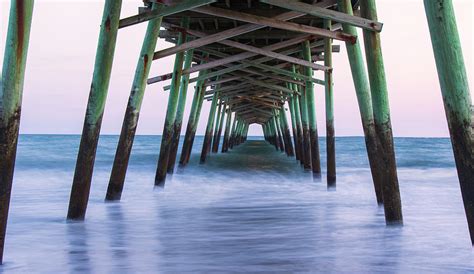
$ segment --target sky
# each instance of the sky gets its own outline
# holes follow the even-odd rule
[[[34,10],[24,89],[20,132],[24,134],[49,133],[62,134],[81,134],[89,92],[103,6],[103,1],[86,0],[66,1],[36,0]],[[381,34],[388,86],[394,136],[415,137],[442,137],[449,136],[425,13],[422,0],[377,0],[379,20],[385,24]],[[102,127],[101,134],[119,134],[145,30],[146,23],[119,30],[112,74]],[[346,51],[343,43],[334,42],[341,45],[341,52],[334,55],[335,130],[337,136],[362,136],[363,132]],[[167,92],[163,91],[164,83],[148,85],[141,111],[137,134],[161,134],[167,105]],[[453,0],[470,87],[473,88],[474,48],[473,40],[474,28],[474,4],[472,0]],[[325,135],[324,86],[316,86],[316,97],[318,128],[320,135]],[[3,57],[10,1],[0,0],[0,51]],[[174,58],[172,56],[153,62],[150,77],[172,72]],[[141,0],[124,0],[121,17],[135,15]],[[210,102],[205,102],[197,133],[202,134],[206,126]],[[252,124],[249,135],[262,135],[260,126]],[[157,43],[157,50],[173,46],[161,40]],[[192,96],[188,96],[184,122],[186,124]],[[322,74],[317,71],[316,76],[323,78]]]

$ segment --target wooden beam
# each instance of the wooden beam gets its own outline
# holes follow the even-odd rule
[[[199,70],[208,69],[226,64],[237,61],[245,59],[258,55],[265,55],[265,56],[304,66],[306,67],[310,67],[316,70],[321,70],[326,71],[332,69],[330,68],[300,59],[275,52],[268,49],[270,46],[259,48],[244,44],[229,40],[225,40],[218,42],[220,43],[229,46],[241,49],[247,51],[247,52],[225,58],[204,64],[196,66],[194,66],[187,70],[183,71],[184,74],[187,74],[199,71]],[[304,41],[310,39],[312,36],[303,36],[296,39],[292,39],[288,41],[282,42],[280,43],[284,45],[286,44],[291,45],[295,43],[295,41],[300,40]],[[206,34],[198,31],[188,29],[186,30],[182,30],[192,35],[203,38],[206,37]]]
[[[287,47],[301,42],[305,40],[311,36],[304,35],[299,37],[282,42],[267,46],[262,49],[267,49],[272,50]],[[248,52],[243,53],[225,58],[227,60],[222,63],[228,64],[232,62],[243,60],[257,55],[259,54]],[[169,79],[172,73],[167,74],[151,78],[148,80],[148,84],[150,84]],[[211,77],[206,77],[196,78],[190,79],[190,82],[194,82],[200,80],[217,76],[215,72],[210,72]],[[191,68],[192,70],[193,68],[197,71],[201,71],[210,68],[209,66],[199,65]],[[296,75],[292,74],[289,76],[304,80],[309,80],[311,79],[306,79],[307,77],[303,75]],[[251,66],[250,64],[248,65],[242,65],[237,69],[230,69],[229,72],[245,68]],[[211,67],[215,67],[221,65],[216,61],[208,63],[213,63]],[[268,57],[264,57],[267,59],[258,59],[258,64],[260,61],[271,60],[272,58]],[[193,34],[202,35],[202,33],[195,31],[189,31]],[[185,70],[183,74],[193,73],[194,71],[189,70]],[[224,72],[227,73],[227,69],[223,69],[218,75],[224,74]],[[165,90],[170,89],[166,85]],[[320,80],[314,79],[316,81]]]
[[[125,18],[119,21],[119,29],[137,24],[151,20],[158,17],[163,17],[174,14],[194,8],[216,2],[218,0],[193,0],[191,1],[183,1],[175,5],[171,6],[163,6],[161,9],[153,10],[136,15]]]
[[[172,47],[156,52],[155,51],[154,60],[164,57],[172,55],[178,52],[188,50],[186,49],[196,48],[227,39],[233,37],[260,29],[264,28],[265,26],[258,25],[252,24],[247,24],[241,26],[230,29],[217,33],[179,45]],[[306,13],[294,12],[288,12],[272,17],[275,19],[286,21],[300,17],[304,16]],[[325,0],[314,5],[316,6],[321,7],[329,7],[335,4],[337,0]],[[166,27],[164,23],[162,25]]]
[[[294,75],[290,72],[286,73],[286,71],[281,69],[275,69],[271,66],[266,65],[253,62],[254,61],[243,60],[242,63],[247,64],[251,64],[251,65],[268,71],[275,72],[288,76],[288,78],[282,77],[272,74],[266,74],[262,72],[248,69],[240,69],[242,70],[249,73],[259,75],[266,78],[271,78],[282,81],[294,83],[300,85],[305,85],[303,82],[299,81],[293,80]],[[203,51],[208,53],[219,57],[224,58],[231,57],[227,54],[221,52],[210,49],[205,49]]]
[[[346,42],[355,43],[357,38],[356,36],[348,34],[343,32],[326,30],[305,25],[298,24],[291,22],[287,22],[277,19],[259,16],[241,12],[213,7],[207,6],[209,7],[202,7],[194,8],[193,11],[210,15],[222,17],[265,26],[281,29],[310,34],[319,36],[325,38],[330,38]],[[313,5],[307,5],[311,7]]]
[[[206,75],[199,76],[194,78],[190,79],[190,83],[211,78],[245,68],[251,66],[250,64],[238,64],[228,68],[222,69],[216,71],[210,72]],[[273,50],[286,47],[287,44],[299,43],[305,40],[300,39],[308,36],[303,36],[299,37],[296,37],[292,39],[278,43],[267,46]],[[310,81],[317,84],[324,85],[324,81],[314,78],[309,78],[305,75],[297,73],[292,73],[290,76],[301,80]],[[291,49],[280,52],[282,54],[288,55],[296,53],[301,51],[301,47],[296,47]],[[258,59],[252,60],[253,63],[264,63],[273,59],[269,57],[263,57]],[[311,43],[311,47],[315,47],[324,45],[324,41],[318,41]],[[290,63],[284,63],[274,67],[275,69],[282,68],[288,65]],[[242,53],[248,56],[249,55],[252,57],[258,54],[248,53]],[[168,85],[164,87],[164,90],[169,90],[170,86]],[[282,73],[284,71],[279,71]],[[286,75],[286,72],[283,74]]]
[[[383,24],[379,22],[347,14],[329,9],[317,7],[306,3],[297,1],[277,0],[261,0],[261,2],[295,11],[302,12],[318,17],[352,25],[358,27],[368,30],[379,32],[383,29]]]

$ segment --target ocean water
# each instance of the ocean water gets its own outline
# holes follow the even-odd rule
[[[405,225],[401,227],[385,227],[383,209],[376,204],[363,138],[357,137],[337,138],[337,190],[327,190],[325,179],[315,180],[296,163],[295,159],[278,152],[260,138],[255,137],[226,154],[212,154],[204,166],[198,163],[203,138],[196,139],[190,164],[169,177],[164,190],[154,189],[153,183],[160,142],[160,136],[137,136],[134,146],[121,203],[105,203],[104,199],[118,136],[101,136],[98,149],[89,205],[85,222],[69,222],[65,219],[76,157],[80,136],[42,135],[22,135],[19,142],[15,175],[3,265],[0,269],[1,273],[255,273],[291,273],[312,272],[337,273],[474,273],[474,253],[470,242],[449,139],[395,138]],[[325,170],[325,138],[320,140],[323,170]]]

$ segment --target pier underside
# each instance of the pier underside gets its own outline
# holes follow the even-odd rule
[[[353,79],[376,200],[383,207],[387,225],[402,225],[403,220],[386,80],[380,35],[384,25],[378,20],[375,0],[311,0],[299,1],[277,0],[152,0],[138,1],[138,14],[125,18],[121,17],[122,0],[105,0],[93,76],[73,181],[67,218],[71,220],[83,220],[86,214],[98,141],[106,102],[117,38],[121,29],[130,28],[137,24],[148,24],[138,60],[105,199],[109,201],[120,201],[145,90],[148,85],[168,81],[162,92],[168,93],[166,113],[154,185],[164,187],[167,175],[173,173],[178,165],[184,168],[189,161],[198,125],[201,121],[203,103],[211,102],[199,163],[204,164],[211,153],[225,152],[246,141],[250,124],[262,126],[265,141],[286,154],[317,178],[325,174],[329,187],[336,185],[336,169],[333,73],[338,73],[338,68],[333,68],[333,54],[345,47]],[[474,169],[472,152],[471,101],[455,20],[451,0],[424,0],[443,96],[470,233],[474,244]],[[6,226],[15,159],[21,108],[21,98],[34,0],[12,0],[2,79],[2,89],[0,105],[0,225],[2,249]],[[315,101],[324,99],[326,130],[326,170],[321,169],[320,149]],[[149,75],[151,65],[170,55],[176,56],[174,65],[165,75]],[[161,38],[171,43],[169,48],[156,50],[157,41]],[[192,106],[185,125],[185,105],[190,99]],[[185,132],[181,153],[177,153],[182,132]],[[248,143],[246,149],[251,155],[251,148],[261,143]],[[323,76],[315,76],[315,71],[321,71]],[[317,91],[325,96],[315,96]]]

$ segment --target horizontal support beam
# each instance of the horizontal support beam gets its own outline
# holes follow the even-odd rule
[[[161,8],[156,10],[152,10],[122,19],[119,22],[119,29],[134,25],[151,20],[158,17],[163,17],[174,14],[179,13],[183,11],[191,9],[212,3],[216,2],[218,0],[193,0],[191,1],[184,1],[172,6],[164,6]]]
[[[379,32],[382,30],[383,24],[379,22],[363,18],[332,10],[318,7],[302,2],[297,1],[279,0],[259,0],[261,2],[287,9],[294,11],[303,12],[313,16],[331,20],[342,23],[346,23],[364,29]]]
[[[253,24],[247,24],[233,28],[198,39],[172,47],[159,51],[154,54],[153,60],[159,59],[183,51],[193,48],[196,48],[220,41],[243,34],[251,32],[260,29],[264,28],[264,26]],[[304,16],[306,13],[294,12],[288,12],[272,17],[275,19],[286,21],[300,17]],[[329,7],[335,4],[337,2],[334,0],[326,0],[314,4],[314,6],[323,7]],[[162,24],[163,27],[168,28],[164,22]]]
[[[231,10],[227,9],[223,9],[209,6],[207,7],[199,7],[192,10],[194,11],[210,15],[217,16],[259,25],[298,32],[316,35],[323,38],[329,38],[346,42],[353,44],[357,41],[357,37],[340,31],[332,31],[294,23],[290,22],[286,22],[281,20],[244,13]]]

